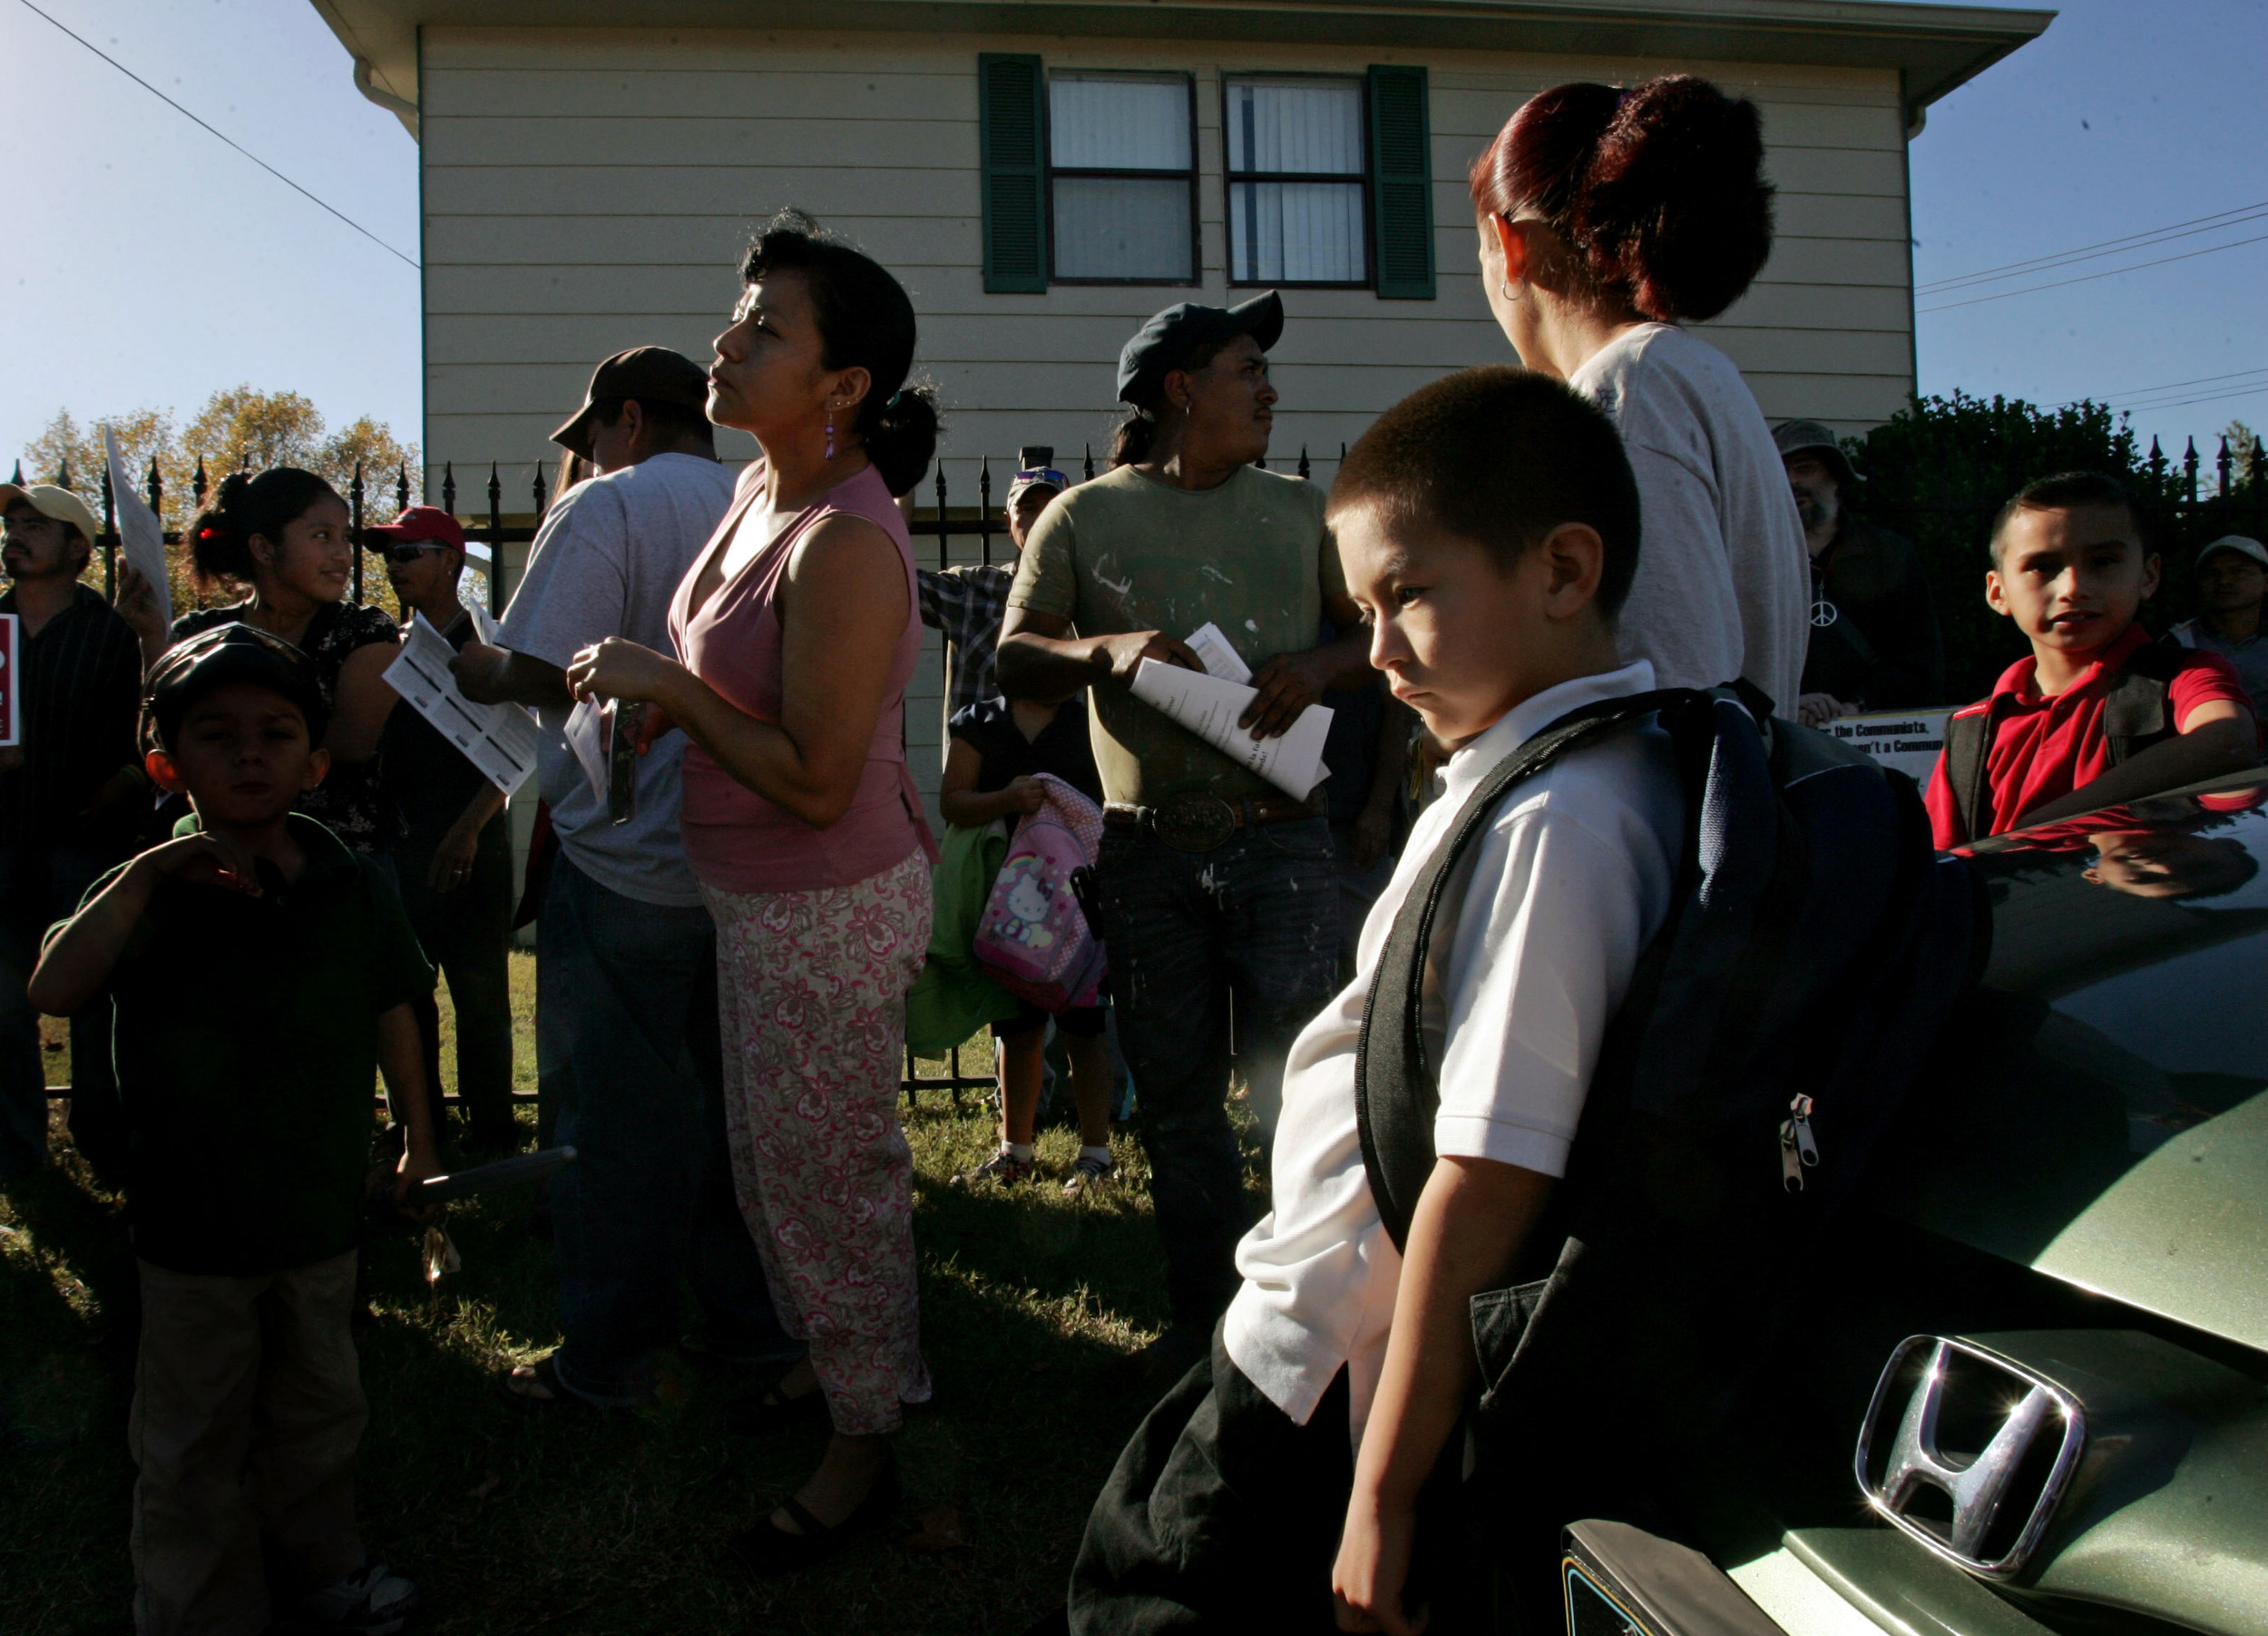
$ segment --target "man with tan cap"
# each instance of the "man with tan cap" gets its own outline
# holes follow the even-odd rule
[[[19,619],[19,639],[9,684],[20,701],[21,747],[0,754],[0,1183],[34,1171],[45,1159],[47,1108],[37,1019],[25,996],[25,985],[47,926],[73,912],[88,886],[130,850],[141,789],[135,739],[142,661],[132,632],[97,592],[81,582],[101,526],[83,499],[63,486],[0,485],[0,563],[13,585],[0,599],[0,612]],[[93,1004],[73,1020],[71,1131],[85,1159],[107,1180],[123,1162],[124,1129],[111,1067],[110,1006]]]
[[[735,479],[715,456],[703,368],[668,348],[646,347],[619,354],[598,366],[582,407],[552,435],[555,442],[593,462],[600,475],[564,492],[546,516],[494,645],[468,642],[453,666],[468,697],[537,706],[543,715],[537,776],[560,846],[538,920],[537,1072],[552,1141],[575,1146],[580,1161],[554,1180],[551,1190],[562,1345],[546,1359],[514,1370],[503,1385],[520,1402],[635,1406],[652,1395],[654,1356],[677,1340],[680,1272],[695,1284],[711,1352],[757,1364],[784,1361],[800,1351],[777,1327],[755,1248],[735,1204],[725,1155],[713,926],[684,856],[679,828],[684,734],[666,733],[638,762],[633,816],[616,825],[562,735],[572,704],[563,672],[577,651],[613,635],[667,652],[670,598],[729,507]]]
[[[2268,598],[2268,548],[2251,537],[2230,534],[2206,544],[2196,560],[2195,577],[2198,614],[2168,631],[2168,639],[2183,646],[2205,649],[2228,659],[2253,700],[2256,720],[2268,721],[2268,640],[2262,632],[2263,601]]]
[[[1943,704],[1945,662],[1941,637],[1921,560],[1911,543],[1854,514],[1852,505],[1860,479],[1830,428],[1815,421],[1794,420],[1779,424],[1773,432],[1805,534],[1812,574],[1809,644],[1794,718],[1814,728],[1841,716]]]

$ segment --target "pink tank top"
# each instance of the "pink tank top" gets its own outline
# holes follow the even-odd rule
[[[670,603],[670,628],[679,659],[734,706],[761,720],[777,721],[782,691],[782,630],[776,608],[780,581],[797,544],[823,519],[841,514],[865,518],[883,529],[896,545],[907,589],[907,611],[863,775],[846,814],[826,829],[816,828],[738,782],[698,745],[689,749],[684,763],[681,831],[688,862],[706,885],[736,894],[800,891],[850,885],[895,866],[919,846],[934,859],[937,852],[905,761],[903,726],[904,691],[918,660],[921,634],[914,563],[904,520],[877,472],[871,466],[839,484],[801,512],[736,575],[721,583],[695,614],[691,596],[704,569],[764,493],[765,465],[759,459],[742,473],[733,505],[680,583]]]

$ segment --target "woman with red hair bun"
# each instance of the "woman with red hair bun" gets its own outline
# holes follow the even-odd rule
[[[1644,524],[1637,578],[1618,620],[1623,657],[1650,659],[1661,685],[1707,687],[1745,677],[1785,712],[1793,709],[1807,646],[1808,553],[1784,468],[1759,407],[1730,359],[1679,326],[1716,317],[1743,294],[1771,252],[1773,188],[1763,179],[1760,122],[1755,106],[1692,75],[1670,75],[1628,89],[1578,82],[1546,90],[1519,109],[1471,170],[1483,285],[1493,315],[1526,367],[1567,381],[1616,418],[1639,484]]]

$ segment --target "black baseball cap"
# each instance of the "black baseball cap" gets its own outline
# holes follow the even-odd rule
[[[1285,317],[1280,293],[1271,290],[1228,309],[1185,301],[1155,314],[1122,348],[1118,375],[1118,393],[1119,400],[1140,407],[1153,402],[1166,375],[1180,367],[1196,348],[1248,334],[1265,353],[1280,338]]]
[[[582,408],[551,435],[552,440],[585,459],[591,459],[596,406],[602,401],[634,399],[643,404],[670,403],[706,411],[709,380],[705,370],[685,356],[668,348],[649,345],[619,352],[598,365],[590,382]]]
[[[327,710],[314,663],[300,649],[269,633],[241,622],[232,622],[188,639],[166,652],[150,676],[141,718],[144,741],[154,726],[157,743],[169,749],[192,704],[221,685],[246,681],[276,692],[296,706],[305,718],[311,744],[320,742],[327,724]]]

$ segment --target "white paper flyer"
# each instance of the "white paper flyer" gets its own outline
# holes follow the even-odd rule
[[[480,705],[467,700],[458,689],[449,666],[455,651],[422,613],[414,616],[400,654],[385,673],[384,680],[507,796],[518,789],[536,766],[537,735],[534,721],[524,709],[509,704]]]
[[[1256,690],[1214,675],[1144,659],[1131,684],[1132,694],[1295,798],[1305,799],[1325,776],[1321,757],[1334,711],[1321,704],[1308,707],[1281,737],[1256,739],[1237,721],[1257,695]]]

